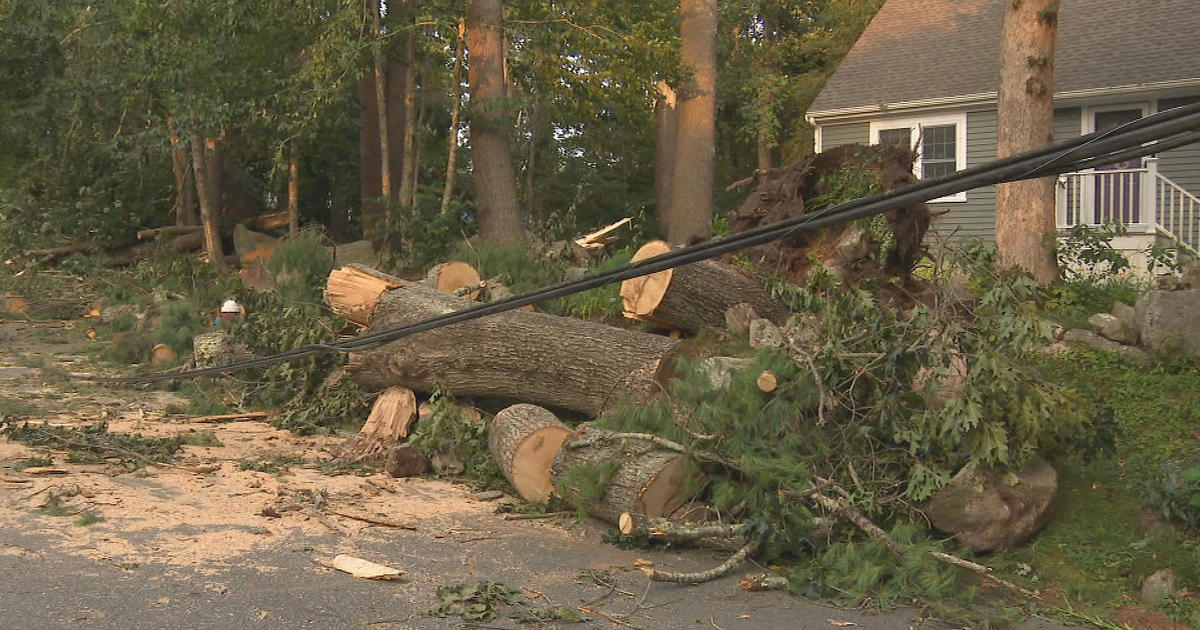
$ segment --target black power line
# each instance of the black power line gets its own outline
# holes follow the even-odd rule
[[[679,249],[646,260],[520,294],[499,301],[479,304],[404,326],[370,333],[342,343],[306,345],[271,355],[211,367],[175,373],[164,372],[128,377],[77,377],[94,382],[130,384],[194,378],[270,365],[301,357],[328,352],[347,352],[374,347],[408,336],[588,290],[745,249],[798,234],[881,213],[987,185],[1053,175],[1139,157],[1200,141],[1200,103],[1161,112],[1103,132],[1093,133],[1027,153],[997,160],[934,180],[924,180],[884,193],[862,198],[727,237]]]

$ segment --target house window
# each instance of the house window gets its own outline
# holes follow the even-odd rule
[[[955,115],[909,119],[876,120],[870,122],[870,139],[873,144],[893,143],[912,148],[918,154],[914,163],[914,175],[920,179],[931,179],[940,178],[966,168],[966,114]],[[967,200],[966,192],[933,200],[935,202],[960,202]]]

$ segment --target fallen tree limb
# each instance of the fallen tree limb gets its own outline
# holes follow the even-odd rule
[[[665,518],[629,513],[622,513],[619,519],[618,526],[621,533],[630,536],[638,536],[673,543],[690,543],[709,538],[730,538],[742,536],[749,528],[745,523],[731,524],[703,524],[693,525]]]
[[[239,413],[222,414],[194,417],[188,418],[186,422],[193,423],[220,423],[244,420],[253,420],[269,418],[278,415],[279,412],[274,410],[266,410],[264,411],[255,411]]]
[[[372,524],[414,531],[417,530],[416,526],[406,523],[389,519],[351,512],[334,508],[328,510],[329,513],[346,518]]]
[[[651,581],[687,584],[697,584],[713,580],[727,575],[749,558],[760,547],[766,536],[765,531],[750,541],[721,564],[709,570],[697,572],[675,572],[663,571],[648,567],[641,569]]]
[[[38,264],[46,264],[66,255],[88,251],[99,246],[94,242],[86,242],[82,243],[76,243],[54,248],[41,249],[28,251],[26,256],[37,258]]]

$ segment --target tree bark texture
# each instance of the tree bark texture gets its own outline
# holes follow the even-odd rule
[[[681,60],[685,70],[693,73],[679,91],[677,101],[677,128],[672,200],[669,223],[667,227],[668,239],[672,244],[685,244],[711,237],[713,212],[712,195],[714,176],[717,67],[716,63],[717,25],[716,0],[680,0]]]
[[[401,164],[400,185],[398,197],[401,204],[410,206],[414,205],[414,177],[416,169],[416,157],[414,149],[417,132],[416,99],[416,75],[415,71],[416,55],[416,37],[415,26],[410,24],[410,31],[404,37],[404,66],[402,75],[403,87],[403,108],[405,113],[403,125],[403,156]],[[410,11],[415,8],[415,2],[408,0],[405,7]]]
[[[572,431],[552,413],[544,408],[529,404],[517,404],[500,411],[493,420],[489,435],[489,451],[505,476],[523,500],[542,503],[549,501],[553,488],[550,476],[550,467],[560,448],[562,441]]]
[[[460,19],[457,30],[457,41],[451,89],[451,118],[448,139],[449,143],[444,187],[440,207],[440,214],[448,214],[454,188],[454,182],[457,166],[457,160],[460,112],[461,106],[462,61],[464,53],[465,31],[465,22]]]
[[[171,133],[172,160],[176,193],[174,208],[176,219],[176,225],[183,226],[194,225],[198,223],[195,210],[196,198],[196,192],[191,158],[188,147],[183,145],[177,134]]]
[[[625,398],[644,400],[661,390],[661,382],[670,374],[679,342],[670,338],[553,315],[523,311],[510,311],[425,332],[351,355],[348,370],[361,385],[374,390],[399,385],[427,393],[439,387],[456,395],[491,397],[523,401],[582,412],[594,416]],[[444,294],[415,281],[386,292],[380,297],[371,317],[371,329],[382,330],[467,308],[475,304],[465,298]]]
[[[664,81],[659,81],[657,85],[658,95],[655,102],[656,135],[655,148],[655,164],[654,171],[656,211],[660,225],[664,228],[670,225],[670,214],[672,199],[677,128],[676,97],[675,91]]]
[[[1002,158],[1050,144],[1053,140],[1053,61],[1057,36],[1058,0],[1008,0],[1003,21],[998,99],[998,156]],[[1057,264],[1053,251],[1056,233],[1055,182],[1053,176],[997,185],[996,242],[1001,266],[1018,268],[1032,274],[1036,281],[1045,286],[1057,281]]]
[[[380,164],[379,120],[375,90],[374,74],[368,74],[358,81],[360,139],[359,137],[360,166],[361,226],[364,234],[378,244],[378,240],[375,236],[377,230],[382,227],[384,208],[380,201],[382,188]]]
[[[372,15],[372,34],[375,40],[374,61],[374,86],[378,129],[383,130],[378,137],[379,144],[381,197],[393,199],[393,186],[391,166],[391,154],[389,149],[390,135],[387,100],[387,71],[384,50],[382,44],[381,22],[382,0],[370,0]]]
[[[470,40],[468,69],[472,112],[470,123],[474,179],[479,206],[477,210],[480,238],[485,242],[504,245],[518,244],[524,241],[509,136],[510,126],[506,100],[507,94],[503,62],[503,4],[501,0],[473,0],[468,9],[467,24]]]
[[[360,431],[344,448],[340,458],[344,461],[351,462],[386,459],[389,451],[409,436],[413,423],[417,421],[418,407],[415,395],[411,390],[400,387],[394,387],[386,390],[376,399],[371,412]]]
[[[293,138],[289,143],[289,156],[287,202],[289,235],[294,237],[298,234],[300,221],[299,200],[299,159],[300,151],[298,138]]]
[[[618,525],[623,514],[634,513],[652,517],[666,517],[683,505],[706,484],[702,478],[689,480],[683,454],[643,440],[616,438],[612,432],[582,424],[565,439],[551,467],[551,478],[563,499],[605,522]]]
[[[214,195],[212,178],[216,176],[209,170],[215,165],[211,154],[216,152],[217,144],[216,139],[206,139],[198,135],[192,143],[193,165],[195,173],[197,193],[199,197],[201,221],[205,248],[210,263],[221,269],[225,268],[219,225],[220,219],[219,196],[219,187]],[[219,162],[215,163],[219,170]]]
[[[714,260],[707,260],[624,281],[621,286],[625,317],[645,321],[666,327],[692,332],[707,328],[725,327],[725,312],[736,304],[749,303],[760,317],[781,323],[787,318],[788,310],[773,300],[759,282],[734,266]],[[639,249],[632,259],[635,262],[669,252],[671,247],[664,241],[653,241]]]

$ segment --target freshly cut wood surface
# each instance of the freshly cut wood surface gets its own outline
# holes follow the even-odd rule
[[[329,274],[324,294],[324,299],[334,313],[349,321],[362,326],[369,326],[378,300],[386,291],[406,284],[403,280],[361,265],[351,264],[335,269]]]
[[[480,294],[481,276],[473,266],[465,262],[459,261],[453,261],[446,263],[440,264],[432,268],[426,276],[426,281],[438,291],[443,293],[454,294],[460,289],[471,287],[477,287],[472,291],[463,296],[473,300],[479,299]]]
[[[542,313],[511,311],[436,329],[351,354],[347,370],[364,388],[379,390],[396,384],[426,393],[439,388],[456,395],[499,398],[573,410],[594,416],[623,399],[643,400],[662,390],[661,384],[671,373],[679,342],[666,337]],[[406,283],[382,294],[374,308],[371,328],[381,330],[468,308],[475,303],[463,298],[438,292],[420,283]]]
[[[533,502],[547,502],[554,488],[550,478],[550,467],[563,441],[571,431],[550,411],[532,404],[518,404],[500,411],[494,418],[489,435],[489,446],[491,454],[505,476],[523,499]]]
[[[621,288],[625,316],[667,327],[692,332],[707,328],[719,328],[725,325],[725,313],[729,308],[746,302],[762,317],[781,323],[787,316],[787,309],[773,301],[759,282],[734,266],[714,260],[705,260],[623,282]],[[634,263],[670,252],[672,247],[664,241],[652,241],[639,249],[631,259]]]
[[[417,419],[418,406],[415,395],[411,390],[400,387],[393,387],[384,391],[377,399],[368,418],[357,435],[345,448],[342,457],[348,461],[359,461],[385,458],[390,448],[409,436],[412,425]]]

